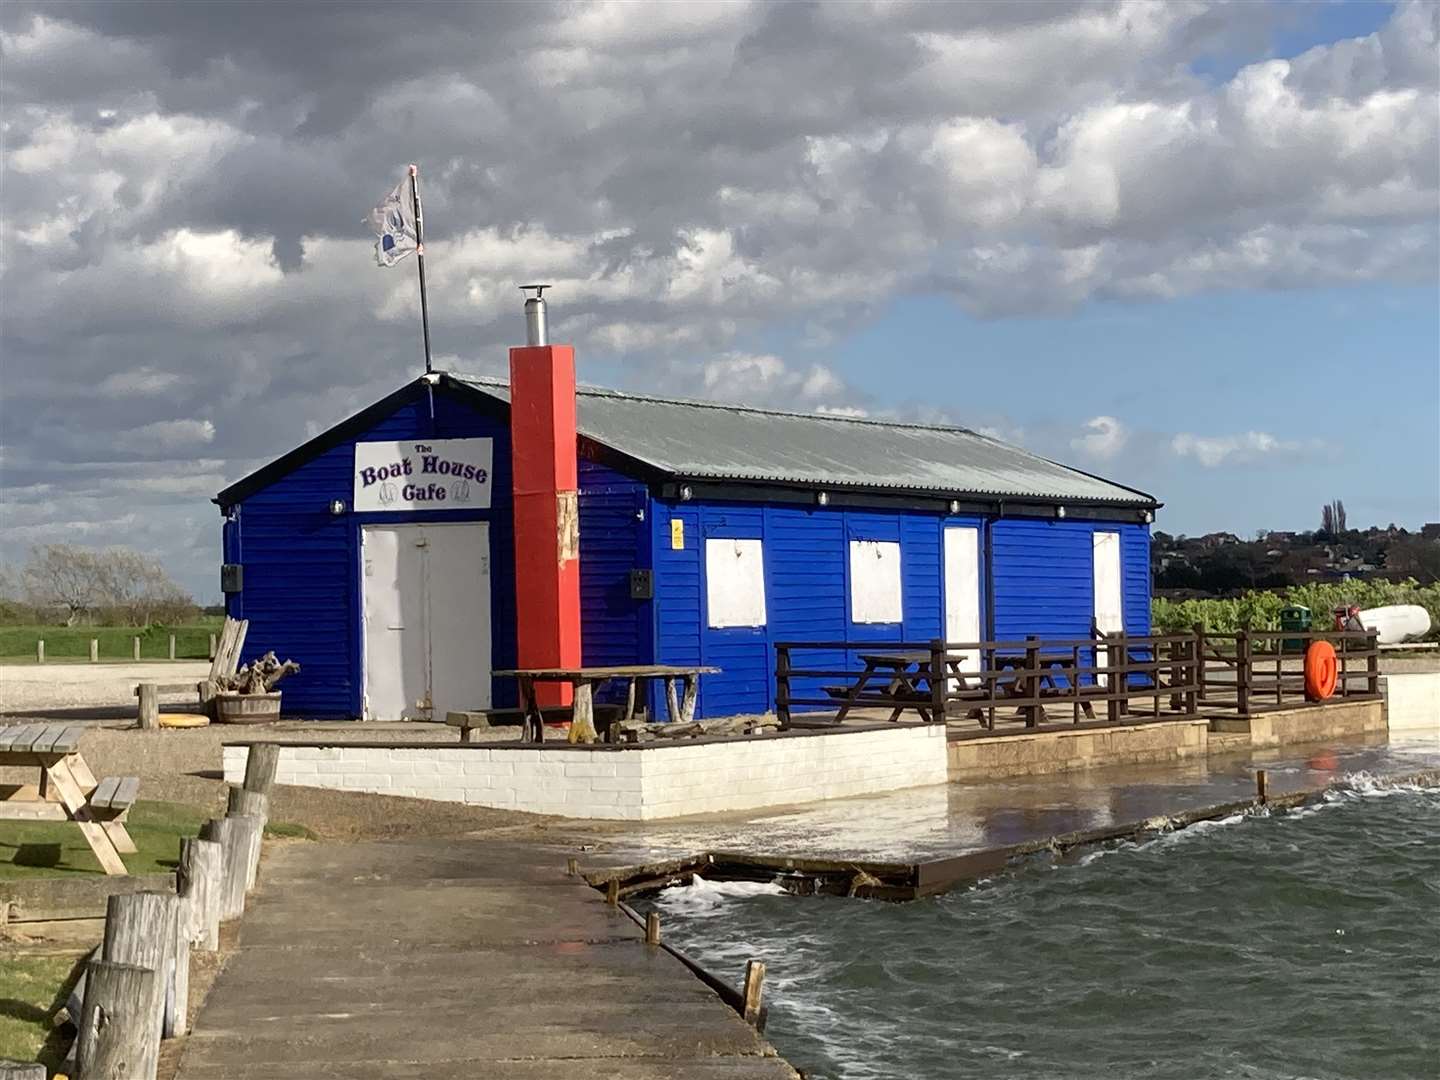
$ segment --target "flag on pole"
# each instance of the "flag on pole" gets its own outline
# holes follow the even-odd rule
[[[375,252],[377,262],[380,267],[392,267],[417,249],[417,234],[412,194],[409,189],[410,181],[407,175],[370,213],[368,221],[377,237]]]

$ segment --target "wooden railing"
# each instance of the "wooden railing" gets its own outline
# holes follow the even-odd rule
[[[793,712],[833,709],[839,722],[856,709],[885,709],[893,720],[909,710],[932,722],[969,718],[994,731],[997,713],[1013,714],[1027,728],[1055,722],[1066,714],[1071,724],[1253,712],[1306,703],[1302,652],[1314,640],[1328,640],[1335,649],[1339,674],[1335,695],[1345,698],[1378,696],[1378,651],[1373,634],[1354,632],[1251,631],[1233,635],[1208,634],[1198,628],[1190,633],[1137,636],[1118,634],[1087,638],[962,642],[783,642],[776,645],[775,706],[783,727],[791,725]]]

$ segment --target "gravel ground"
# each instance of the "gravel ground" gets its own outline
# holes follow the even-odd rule
[[[209,676],[209,661],[152,661],[137,663],[0,665],[0,713],[22,713],[34,710],[55,710],[113,710],[125,707],[133,717],[136,708],[135,687],[141,680],[174,683],[198,682]],[[179,702],[182,696],[176,695],[169,700]]]

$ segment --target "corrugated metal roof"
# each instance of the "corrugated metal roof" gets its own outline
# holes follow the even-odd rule
[[[581,435],[668,474],[699,480],[782,483],[923,492],[950,496],[973,495],[1103,502],[1147,507],[1159,505],[1150,495],[1056,463],[1000,441],[963,428],[910,424],[819,414],[783,412],[731,404],[650,397],[583,386],[577,393],[577,427]],[[510,393],[505,380],[451,373],[453,379],[507,402]]]

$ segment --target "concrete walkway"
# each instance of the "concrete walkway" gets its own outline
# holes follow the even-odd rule
[[[768,1044],[667,952],[646,946],[635,925],[594,891],[562,873],[569,848],[473,837],[437,840],[281,846],[266,854],[262,881],[241,924],[240,943],[210,992],[183,1050],[177,1080],[266,1080],[284,1077],[406,1080],[594,1078],[598,1080],[793,1080],[797,1075]]]

